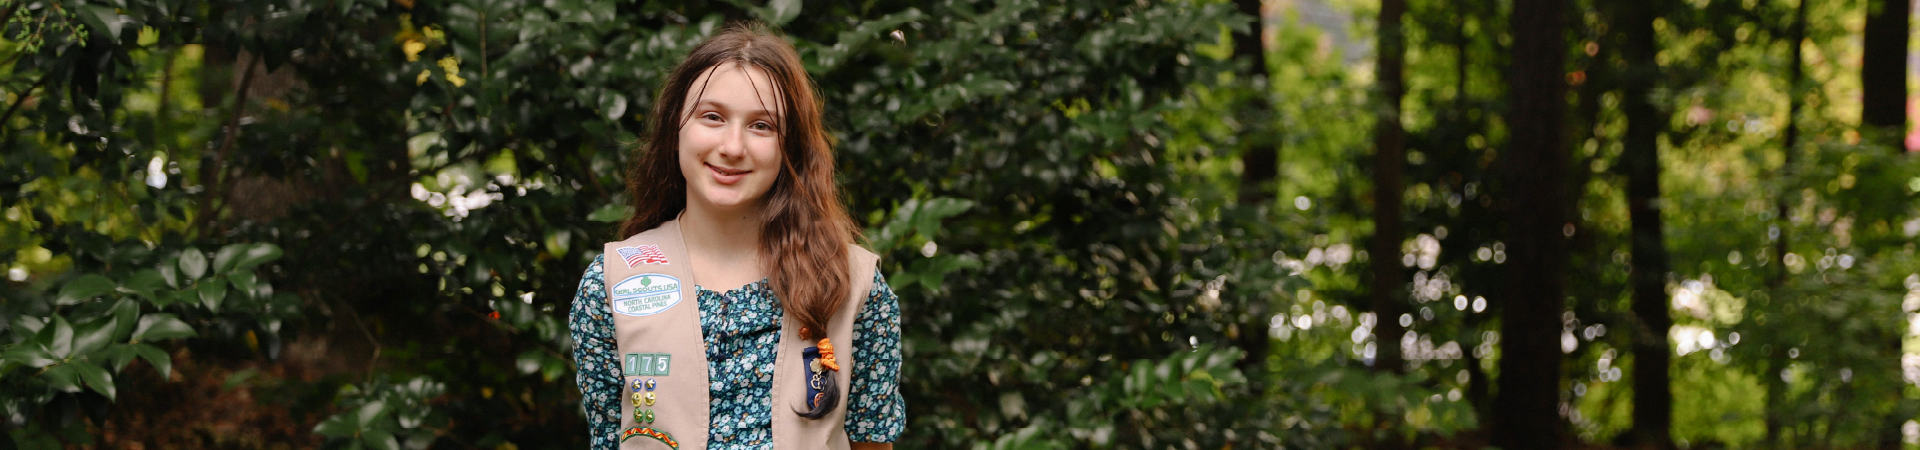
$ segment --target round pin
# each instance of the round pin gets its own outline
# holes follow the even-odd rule
[[[632,398],[635,405],[638,406],[647,398],[643,397],[643,393],[635,392]]]
[[[633,392],[640,392],[644,389],[647,390],[651,390],[650,383],[644,382],[638,378],[633,379],[631,384],[631,388]]]
[[[654,390],[657,386],[657,380],[649,378],[644,381],[644,389],[648,391]]]
[[[642,420],[648,423],[654,422],[655,418],[655,414],[652,410],[648,409],[641,414]]]
[[[644,403],[649,406],[654,405],[656,401],[656,395],[652,392],[648,392],[644,394]]]

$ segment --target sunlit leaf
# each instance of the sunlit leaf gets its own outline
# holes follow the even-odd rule
[[[0,359],[17,363],[32,367],[44,367],[58,361],[44,345],[36,341],[28,341],[13,345],[4,352],[0,352]]]
[[[771,0],[768,7],[771,16],[766,19],[772,24],[781,25],[790,22],[800,14],[802,7],[802,2],[799,0]]]
[[[85,355],[104,348],[110,343],[114,341],[114,335],[117,328],[117,317],[109,314],[95,319],[75,324],[71,351],[73,356]]]
[[[243,251],[237,256],[232,269],[237,270],[249,270],[262,264],[276,260],[283,256],[283,250],[277,245],[266,243],[246,244]]]
[[[171,357],[164,351],[159,348],[145,344],[133,344],[128,346],[135,354],[148,361],[162,377],[164,379],[170,376],[171,372]]]
[[[606,204],[597,209],[587,217],[587,220],[595,222],[617,222],[622,221],[629,217],[633,214],[633,209],[630,205],[614,204]]]
[[[168,285],[167,275],[160,270],[150,269],[143,269],[132,274],[124,281],[120,287],[123,291],[139,295],[150,300],[155,299],[156,295],[154,291]],[[170,267],[163,264],[163,268]]]
[[[197,334],[192,328],[172,314],[166,313],[156,313],[142,316],[138,326],[134,332],[134,340],[139,342],[195,336]]]
[[[50,386],[57,390],[72,393],[81,391],[81,373],[71,364],[60,364],[51,367],[42,373],[42,378]]]
[[[62,305],[69,305],[83,302],[113,291],[115,287],[113,280],[102,275],[94,274],[87,274],[70,281],[62,287],[55,303]]]
[[[201,281],[196,288],[201,304],[209,310],[217,312],[219,311],[228,292],[226,279],[223,277],[213,277]]]
[[[257,286],[256,283],[257,279],[255,273],[248,271],[236,271],[226,278],[232,285],[236,289],[247,295],[252,295]]]
[[[113,330],[112,339],[117,341],[124,340],[130,337],[132,331],[137,324],[140,307],[138,303],[130,299],[122,299],[113,306],[110,313],[114,319],[115,326]]]
[[[216,251],[211,263],[210,270],[216,274],[223,274],[233,269],[233,265],[237,261],[237,257],[251,246],[251,244],[240,243],[224,245]]]
[[[105,369],[94,363],[81,361],[72,361],[61,367],[73,367],[87,386],[111,400],[115,397],[115,386],[110,375]]]
[[[314,427],[313,431],[323,436],[339,438],[355,436],[360,430],[360,426],[355,420],[355,416],[351,414],[340,414],[329,417]]]
[[[73,356],[73,343],[74,329],[62,316],[54,315],[46,326],[36,335],[35,339],[45,345],[54,358],[63,359]]]
[[[189,248],[181,252],[178,263],[183,275],[189,280],[193,280],[198,279],[207,274],[208,266],[208,262],[204,254],[196,249]]]

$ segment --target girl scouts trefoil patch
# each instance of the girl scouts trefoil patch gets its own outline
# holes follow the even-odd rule
[[[663,312],[679,303],[681,299],[681,282],[676,278],[662,274],[641,274],[627,278],[614,285],[609,291],[613,308],[616,313],[632,316],[646,316]]]

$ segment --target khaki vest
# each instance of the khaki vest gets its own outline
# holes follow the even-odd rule
[[[614,369],[621,380],[621,445],[622,450],[665,449],[705,450],[709,432],[709,376],[694,277],[677,219],[621,241],[605,244],[604,279],[612,312],[619,362]],[[809,375],[801,352],[815,343],[798,338],[793,314],[784,314],[773,368],[771,428],[775,449],[847,449],[849,442],[844,428],[852,370],[859,362],[853,358],[852,321],[864,305],[871,287],[877,255],[857,246],[849,246],[849,261],[853,284],[849,299],[833,314],[828,331],[841,370],[831,376],[839,388],[838,406],[818,421],[798,416],[794,410],[807,410],[806,385]]]

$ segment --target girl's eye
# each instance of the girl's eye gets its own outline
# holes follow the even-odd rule
[[[709,112],[704,114],[701,118],[708,120],[719,121],[721,117],[714,113]]]
[[[755,130],[769,131],[773,128],[771,125],[765,122],[756,122],[753,126]]]

